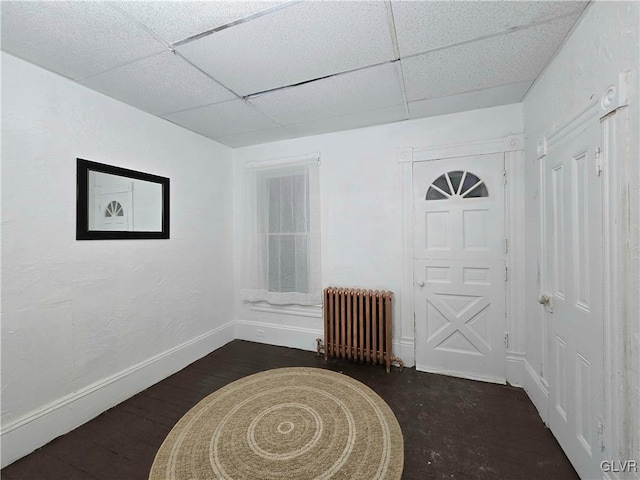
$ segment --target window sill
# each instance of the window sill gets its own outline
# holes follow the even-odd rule
[[[322,318],[322,306],[320,305],[307,306],[297,305],[273,305],[266,302],[256,302],[254,303],[249,303],[250,310],[268,313],[310,317],[315,318]]]

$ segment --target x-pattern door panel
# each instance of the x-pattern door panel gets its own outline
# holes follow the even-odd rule
[[[502,262],[488,261],[425,260],[416,260],[417,275],[427,279],[416,303],[416,333],[421,349],[416,352],[418,369],[500,381],[504,366],[504,339],[503,335],[504,303],[501,292],[505,282],[501,274]],[[434,270],[438,274],[434,280]]]

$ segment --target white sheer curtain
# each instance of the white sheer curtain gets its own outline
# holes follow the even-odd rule
[[[302,161],[274,164],[269,162],[252,164],[246,169],[244,205],[245,225],[244,238],[246,242],[242,299],[250,302],[265,301],[271,304],[283,305],[287,304],[316,305],[321,303],[320,251],[318,157],[312,157]]]

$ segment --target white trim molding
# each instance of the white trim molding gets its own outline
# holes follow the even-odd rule
[[[523,150],[524,146],[524,134],[514,134],[498,139],[492,139],[481,141],[433,146],[418,148],[414,148],[408,147],[399,149],[398,159],[398,163],[416,162],[442,159],[496,153],[500,153]]]
[[[2,468],[58,437],[80,426],[103,412],[162,380],[234,339],[233,321],[219,327],[106,378],[100,380],[38,409],[4,426],[1,433],[2,452],[1,463]]]
[[[606,91],[601,100],[603,201],[603,283],[604,301],[603,306],[604,328],[604,425],[603,438],[606,456],[615,459],[639,460],[640,448],[640,380],[637,376],[640,369],[638,352],[628,345],[631,338],[637,339],[639,333],[637,313],[633,311],[633,303],[639,293],[634,290],[631,269],[638,268],[637,252],[635,258],[630,248],[633,231],[629,193],[634,181],[638,181],[637,158],[630,157],[629,110],[626,106],[626,98],[619,97],[626,88],[618,86],[617,97],[611,100],[612,86]],[[624,84],[625,75],[620,74],[620,84]],[[619,478],[614,472],[612,478]],[[635,235],[639,235],[635,226]]]
[[[254,169],[278,167],[296,165],[316,162],[320,165],[320,153],[318,152],[311,153],[298,156],[288,157],[248,162],[246,164],[246,169]]]
[[[400,323],[401,327],[400,338],[411,342],[412,349],[410,358],[407,353],[408,348],[401,348],[401,357],[408,367],[414,366],[415,356],[414,336],[415,332],[414,299],[413,244],[414,214],[413,191],[412,181],[413,175],[412,163],[402,163],[402,193],[403,197],[402,208],[403,236],[403,250],[402,263],[403,273],[400,297]],[[400,153],[401,158],[406,155],[407,150],[403,149]]]
[[[399,341],[393,341],[393,345],[394,355],[398,356],[404,362],[404,366],[409,368],[415,366],[415,345],[413,337],[401,337]],[[394,352],[399,352],[399,356],[397,353]]]
[[[235,338],[255,342],[300,349],[310,351],[316,351],[317,344],[316,338],[324,338],[324,333],[322,329],[313,329],[267,322],[244,320],[236,320],[234,324]]]
[[[548,420],[548,404],[549,390],[547,384],[529,363],[524,353],[507,353],[507,377],[516,378],[520,378],[519,382],[508,381],[511,385],[521,387],[526,391],[529,397],[539,413],[545,425]]]
[[[524,150],[513,150],[505,152],[505,159],[504,157],[506,189],[505,195],[506,203],[505,209],[506,255],[507,274],[506,293],[506,330],[508,334],[507,356],[511,353],[519,354],[524,352],[526,343],[525,336],[526,329],[525,318],[525,229],[524,221],[525,215],[524,195],[524,154]],[[507,375],[507,382],[518,383],[519,378],[511,378]]]

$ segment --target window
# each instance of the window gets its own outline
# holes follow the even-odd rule
[[[279,166],[258,165],[248,170],[246,183],[247,247],[245,285],[243,289],[243,299],[253,302],[262,301],[279,305],[289,304],[314,305],[321,303],[319,240],[319,217],[318,172],[317,157],[310,161]]]
[[[107,206],[105,210],[105,217],[121,216],[125,215],[124,214],[122,207],[120,203],[116,201],[111,201]]]
[[[465,171],[451,171],[440,176],[432,183],[427,191],[426,200],[437,200],[448,199],[453,197],[464,198],[475,198],[488,197],[488,191],[484,182],[471,172]]]

